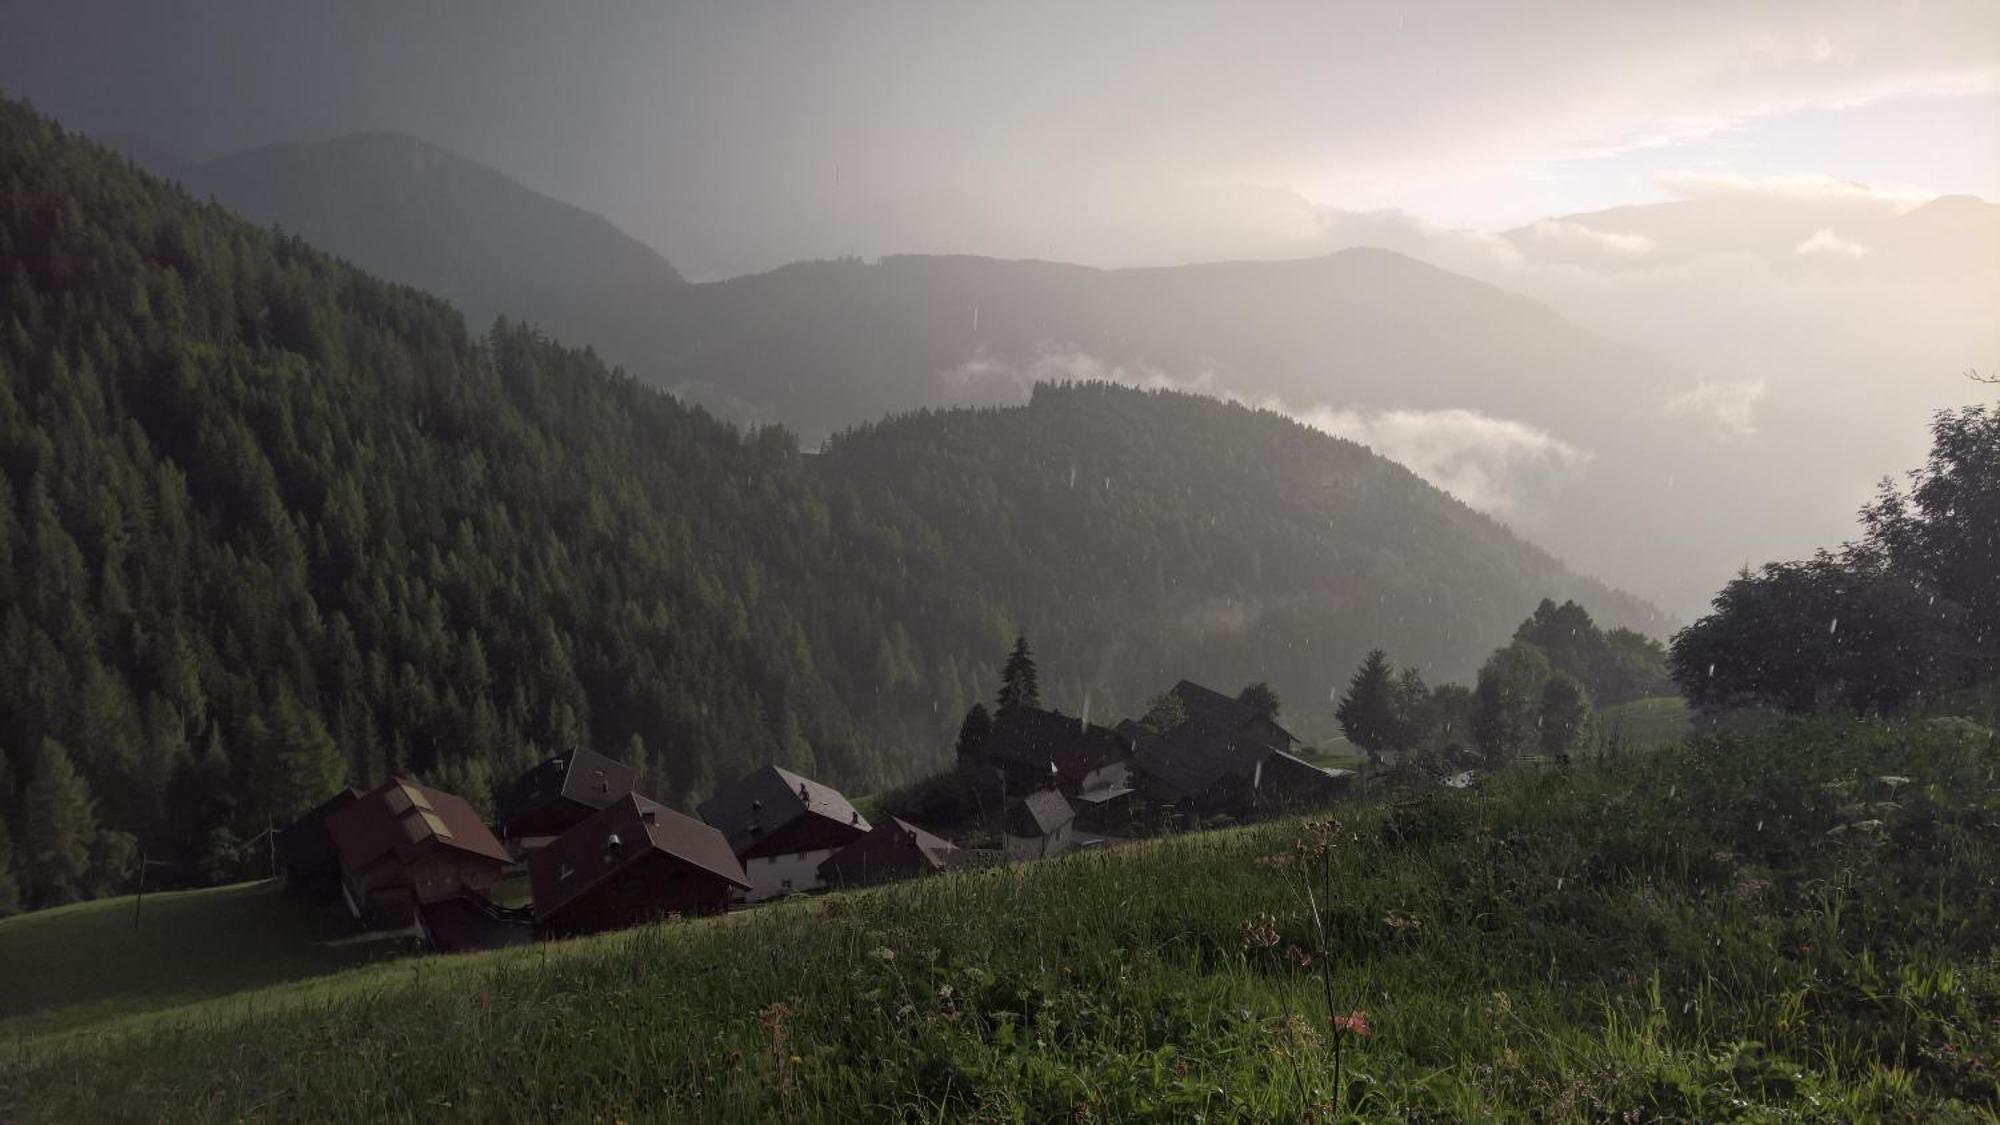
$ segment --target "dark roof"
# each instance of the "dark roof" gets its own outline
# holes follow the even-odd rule
[[[511,826],[532,818],[537,812],[558,801],[567,800],[592,810],[604,808],[631,792],[637,774],[632,767],[590,750],[580,749],[545,760],[521,774],[510,788],[504,807],[503,819]]]
[[[512,858],[471,806],[461,797],[399,778],[393,778],[329,815],[325,823],[344,868],[359,872],[392,855],[398,862],[407,863],[433,846],[456,849],[505,863]]]
[[[1164,733],[1141,740],[1132,762],[1134,772],[1152,777],[1183,796],[1198,795],[1226,777],[1255,778],[1258,762],[1273,752],[1271,748],[1246,737],[1211,726],[1192,717]]]
[[[763,767],[722,788],[697,808],[702,819],[722,832],[734,854],[741,855],[761,839],[769,837],[801,817],[814,816],[840,826],[851,827],[867,833],[872,827],[839,791],[774,765]]]
[[[1020,800],[1008,814],[1008,826],[1010,833],[1017,836],[1049,836],[1074,819],[1073,809],[1058,791],[1051,789],[1032,793]]]
[[[721,831],[636,794],[629,794],[590,816],[529,857],[528,867],[536,917],[546,919],[605,880],[653,853],[664,853],[748,891],[750,884],[741,865]]]
[[[274,843],[286,867],[294,873],[304,873],[321,866],[336,863],[338,857],[331,837],[324,824],[330,815],[362,798],[361,791],[352,787],[340,790],[312,809],[277,831]]]
[[[892,817],[836,852],[818,866],[821,879],[830,884],[863,885],[891,878],[904,878],[945,869],[958,849],[950,842],[899,818]]]
[[[1252,724],[1267,725],[1277,735],[1290,742],[1298,741],[1290,732],[1250,705],[1184,678],[1170,690],[1181,702],[1189,719],[1203,722],[1218,729],[1239,733]]]
[[[1058,712],[1018,706],[1001,713],[979,752],[981,758],[1047,772],[1051,763],[1059,773],[1072,775],[1084,773],[1130,754],[1130,742],[1112,730]]]

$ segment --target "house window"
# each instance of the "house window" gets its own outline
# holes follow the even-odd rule
[[[781,882],[781,892],[790,892],[793,888],[793,880],[786,879]]]

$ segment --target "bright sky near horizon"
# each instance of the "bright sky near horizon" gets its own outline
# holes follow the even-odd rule
[[[197,155],[364,130],[408,131],[492,165],[541,190],[606,214],[697,277],[732,274],[814,255],[958,250],[1122,265],[1271,251],[1296,231],[1306,243],[1317,209],[1401,210],[1443,225],[1497,229],[1556,214],[1665,198],[1674,176],[1826,178],[1921,194],[1968,193],[2000,199],[2000,3],[1909,1],[1905,3],[1191,4],[1166,2],[871,4],[145,3],[0,1],[0,84],[88,133],[149,135]]]

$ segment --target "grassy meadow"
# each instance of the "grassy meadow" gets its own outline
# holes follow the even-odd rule
[[[1382,792],[1317,823],[1286,821],[864,892],[799,900],[719,918],[484,955],[403,958],[259,988],[209,956],[214,988],[150,991],[204,999],[119,1010],[114,995],[149,991],[142,973],[99,989],[103,1018],[42,1031],[21,1022],[35,1004],[73,1013],[70,995],[15,1000],[0,1076],[0,1120],[750,1121],[1828,1120],[2000,1121],[2000,785],[1993,736],[1963,725],[1817,722],[1680,743],[1598,764],[1501,772],[1471,791]],[[49,939],[17,919],[0,926],[0,963],[51,952]],[[207,892],[222,905],[263,891]]]

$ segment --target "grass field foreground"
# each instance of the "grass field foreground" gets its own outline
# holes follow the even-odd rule
[[[412,959],[18,1042],[0,1077],[0,1118],[24,1120],[704,1120],[1293,1121],[1350,1115],[1403,1120],[1996,1120],[2000,1063],[2000,752],[1989,733],[1963,725],[1819,722],[1691,742],[1602,764],[1501,772],[1476,789],[1393,796],[1340,809],[1338,824],[1286,822],[766,908],[727,917],[489,955]],[[1328,1021],[1365,1012],[1365,1039]],[[1330,1049],[1337,1039],[1346,1056],[1336,1096]]]

